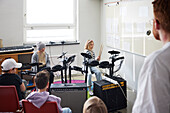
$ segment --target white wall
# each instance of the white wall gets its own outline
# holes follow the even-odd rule
[[[100,3],[102,1],[98,0],[78,0],[79,2],[79,38],[80,44],[78,45],[70,45],[64,46],[64,51],[67,51],[69,55],[70,54],[74,54],[75,53],[80,56],[76,57],[78,62],[78,65],[82,65],[82,59],[84,59],[80,55],[84,48],[84,45],[87,39],[93,39],[95,43],[94,51],[98,51],[100,49],[96,46],[99,45],[100,45],[100,37],[101,39],[100,30],[100,8],[101,10]],[[0,37],[3,41],[3,45],[4,47],[13,46],[18,46],[23,44],[23,0],[0,0]],[[47,47],[47,52],[51,51],[51,55],[58,55],[62,53],[62,47],[60,46],[49,46],[51,47]]]
[[[22,45],[23,41],[23,10],[23,0],[0,0],[0,37],[3,41],[3,45],[5,46],[9,46]]]

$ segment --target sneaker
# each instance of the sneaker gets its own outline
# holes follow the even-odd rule
[[[89,95],[92,96],[93,96],[93,92],[91,91],[89,91]]]

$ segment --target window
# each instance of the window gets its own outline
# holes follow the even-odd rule
[[[52,42],[65,41],[76,41],[77,39],[77,0],[25,0],[25,13],[24,18],[25,16],[24,38],[24,42],[27,43],[34,43],[40,41],[47,42],[54,41]]]

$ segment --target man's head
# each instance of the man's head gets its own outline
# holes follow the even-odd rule
[[[155,0],[152,2],[153,6],[154,16],[153,29],[153,33],[156,39],[159,40],[160,40],[160,36],[157,30],[161,29],[165,31],[166,33],[170,33],[170,0]]]
[[[44,43],[40,42],[38,42],[37,45],[37,49],[38,51],[42,51],[42,53],[45,49],[46,45]]]
[[[84,104],[83,111],[83,113],[108,113],[107,110],[107,108],[103,101],[99,98],[95,96],[92,96],[94,97],[90,97]]]
[[[10,58],[5,60],[4,60],[1,65],[1,68],[3,72],[8,72],[14,70],[16,68],[21,68],[22,64],[21,63],[17,63],[14,59]]]
[[[45,71],[41,71],[36,74],[35,78],[35,82],[38,89],[43,89],[48,87],[49,79],[49,75],[50,77],[49,73],[50,72],[48,72],[44,70]]]

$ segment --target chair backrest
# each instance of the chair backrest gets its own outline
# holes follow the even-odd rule
[[[13,84],[12,86],[0,86],[0,112],[15,112],[19,110],[20,110],[19,101],[17,93],[16,88]]]
[[[35,107],[32,103],[27,100],[22,100],[22,102],[24,113],[59,113],[57,103],[55,102],[49,102],[49,101],[44,104],[39,108]]]

